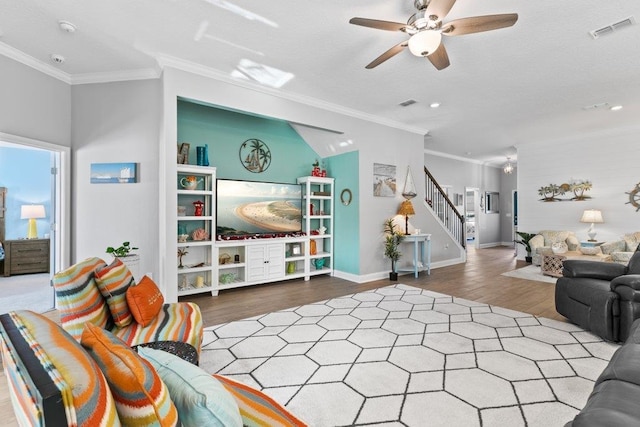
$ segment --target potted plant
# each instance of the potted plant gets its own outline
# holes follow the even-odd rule
[[[131,272],[135,279],[138,279],[138,268],[140,259],[138,254],[131,253],[139,248],[135,247],[132,247],[129,241],[124,241],[122,245],[116,248],[110,246],[106,248],[106,253],[110,254],[116,258],[119,258],[128,268]]]
[[[530,245],[530,241],[537,233],[516,232],[520,238],[520,240],[516,240],[515,242],[524,246],[526,253],[525,261],[528,263],[532,263],[532,249]]]
[[[122,243],[122,245],[116,248],[110,246],[106,248],[106,253],[113,255],[115,257],[124,257],[132,255],[131,252],[139,249],[136,247],[131,247],[130,242],[127,241]]]
[[[396,262],[400,259],[401,253],[398,249],[399,245],[405,237],[401,232],[397,231],[392,218],[385,220],[384,227],[385,236],[384,255],[391,260],[391,271],[389,275],[390,280],[396,281],[398,277],[396,267]]]

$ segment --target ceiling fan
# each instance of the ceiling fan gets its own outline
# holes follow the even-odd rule
[[[437,70],[442,70],[450,65],[448,55],[442,40],[442,35],[455,36],[488,31],[511,26],[515,24],[518,18],[516,13],[480,16],[457,19],[446,23],[441,22],[454,5],[456,0],[414,0],[414,5],[418,11],[411,16],[406,24],[394,22],[355,17],[348,21],[352,24],[389,31],[399,31],[409,34],[410,38],[392,47],[366,66],[367,70],[373,68],[401,52],[406,46],[416,56],[427,57]]]

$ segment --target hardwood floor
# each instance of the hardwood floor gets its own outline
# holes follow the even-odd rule
[[[522,261],[515,261],[512,247],[497,247],[478,250],[469,248],[467,263],[432,270],[429,277],[423,271],[417,279],[410,275],[401,276],[397,282],[454,296],[524,312],[543,317],[564,321],[567,320],[555,311],[554,298],[554,284],[500,276],[500,274],[527,265]],[[194,301],[201,307],[205,326],[211,326],[283,309],[386,286],[392,283],[388,279],[358,284],[328,276],[317,276],[308,281],[300,280],[283,282],[224,291],[217,297],[204,295],[181,298],[181,301]],[[17,426],[8,394],[8,388],[3,371],[0,375],[0,413],[5,426]],[[53,311],[46,314],[53,320],[58,321],[57,313]]]
[[[467,263],[432,270],[429,277],[423,271],[417,279],[410,275],[401,275],[398,282],[455,296],[558,320],[565,320],[555,311],[554,298],[554,284],[526,280],[501,276],[501,273],[526,266],[525,261],[515,261],[512,247],[496,247],[478,250],[469,248]],[[220,292],[220,296],[214,297],[205,294],[181,298],[181,301],[191,301],[197,303],[202,311],[205,325],[210,326],[296,306],[386,286],[392,283],[387,279],[359,284],[327,276],[315,276],[310,281],[298,280],[241,288]]]

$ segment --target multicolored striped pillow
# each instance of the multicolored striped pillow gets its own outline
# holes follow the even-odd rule
[[[120,425],[114,400],[107,383],[99,367],[75,339],[74,339],[58,325],[41,315],[30,311],[22,310],[0,316],[1,323],[3,360],[16,419],[20,425],[46,425],[113,426]]]
[[[243,425],[238,406],[234,398],[220,382],[202,369],[174,355],[164,351],[141,347],[137,352],[152,364],[169,390],[170,396],[178,411],[179,419],[183,427],[242,427]]]
[[[265,394],[260,391],[222,375],[214,374],[213,376],[221,382],[234,397],[238,405],[244,426],[249,427],[306,427],[306,424],[294,416],[281,405]]]
[[[57,307],[60,313],[60,320],[63,328],[73,336],[76,340],[80,340],[85,323],[91,323],[100,327],[110,329],[113,325],[113,321],[103,298],[96,285],[94,275],[95,271],[106,266],[105,262],[99,258],[93,257],[76,264],[54,275],[52,282],[55,289],[57,300]]]
[[[135,283],[133,276],[129,269],[117,256],[110,265],[99,269],[95,273],[95,279],[98,289],[106,301],[116,326],[120,327],[124,327],[130,324],[133,319],[131,312],[127,303],[126,294],[128,288]]]
[[[179,420],[176,408],[172,402],[167,388],[150,363],[139,356],[121,340],[109,332],[91,324],[87,323],[82,335],[81,343],[91,355],[100,367],[106,378],[114,398],[120,420],[123,425],[140,426],[175,426]]]

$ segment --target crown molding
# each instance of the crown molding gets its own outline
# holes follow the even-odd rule
[[[71,76],[71,84],[76,85],[98,83],[103,83],[138,80],[155,79],[160,77],[162,71],[158,68],[143,68],[145,69],[128,70],[109,72],[94,73],[78,74]]]
[[[446,153],[427,149],[423,149],[425,154],[433,155],[439,157],[447,158],[459,161],[476,164],[481,165],[485,165],[490,166],[484,161],[482,161],[459,156]]]
[[[160,78],[163,68],[169,67],[199,75],[229,84],[259,92],[351,117],[393,128],[421,135],[427,135],[430,130],[419,127],[409,126],[405,124],[335,104],[323,101],[316,98],[286,92],[266,87],[250,81],[242,81],[206,66],[166,55],[161,54],[156,56],[158,67],[132,70],[71,75],[54,67],[4,43],[0,42],[0,54],[10,58],[70,85],[74,85]]]
[[[71,75],[52,65],[48,64],[4,43],[0,42],[0,54],[68,84],[71,85],[114,82],[121,81],[150,79],[159,78],[162,70],[158,67],[141,69],[110,72],[91,73]]]
[[[174,68],[183,71],[209,78],[229,84],[274,96],[302,104],[314,107],[389,127],[422,135],[429,134],[428,129],[410,126],[402,123],[391,120],[387,120],[383,118],[339,105],[323,101],[316,98],[286,92],[261,85],[253,82],[236,79],[227,74],[202,65],[167,55],[157,55],[156,59],[163,70],[166,67]]]
[[[24,53],[23,52],[4,43],[0,42],[0,54],[34,69],[68,84],[71,84],[71,79],[69,74],[53,66]]]

